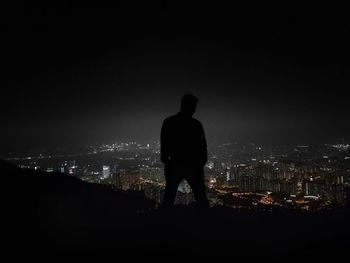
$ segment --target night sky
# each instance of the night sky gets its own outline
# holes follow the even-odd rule
[[[201,99],[195,117],[202,121],[209,143],[217,141],[253,141],[263,144],[303,144],[339,142],[344,138],[349,141],[350,123],[349,98],[346,93],[349,86],[349,67],[350,51],[348,10],[343,6],[290,4],[284,1],[284,5],[251,4],[214,7],[204,4],[197,6],[180,5],[176,6],[139,7],[121,6],[115,9],[41,9],[5,10],[3,15],[2,54],[3,73],[1,95],[1,134],[0,143],[3,152],[40,146],[61,144],[107,142],[130,139],[141,140],[158,139],[163,118],[178,112],[181,96],[185,93],[192,92]]]

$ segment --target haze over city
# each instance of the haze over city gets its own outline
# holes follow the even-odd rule
[[[219,141],[246,142],[253,141],[261,144],[276,145],[338,143],[349,140],[349,106],[346,91],[349,84],[348,73],[349,49],[348,24],[345,11],[341,8],[325,5],[308,7],[295,4],[271,6],[265,4],[254,9],[222,8],[146,8],[125,12],[126,7],[115,9],[27,9],[10,11],[3,17],[5,46],[2,51],[5,68],[3,82],[5,86],[1,108],[2,113],[1,146],[2,154],[38,147],[126,140],[155,140],[159,138],[160,128],[164,118],[178,111],[181,97],[184,93],[193,92],[200,100],[195,117],[202,121],[209,143]]]

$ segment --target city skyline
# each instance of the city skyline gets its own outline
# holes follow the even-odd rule
[[[302,210],[314,212],[344,205],[349,201],[350,173],[349,167],[350,149],[350,144],[333,144],[313,146],[303,145],[298,145],[288,148],[273,149],[254,144],[223,143],[209,146],[208,162],[205,166],[205,182],[211,206],[223,206],[235,209],[262,210],[271,212],[275,209],[282,209]],[[165,185],[164,168],[160,160],[160,141],[143,142],[129,141],[106,144],[85,146],[76,152],[66,149],[65,153],[59,152],[49,152],[23,156],[8,156],[7,160],[12,162],[21,168],[44,171],[50,173],[54,172],[56,177],[69,175],[90,183],[102,184],[115,191],[133,191],[159,204],[163,198]],[[176,203],[186,205],[193,203],[194,199],[191,189],[184,180],[178,188]]]

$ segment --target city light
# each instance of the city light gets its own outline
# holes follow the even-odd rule
[[[301,145],[283,151],[275,149],[271,155],[271,149],[267,151],[260,147],[249,147],[230,143],[209,147],[209,159],[205,167],[205,175],[208,194],[211,206],[222,205],[233,208],[245,209],[264,209],[268,210],[272,207],[282,207],[295,209],[312,210],[324,209],[327,205],[332,204],[343,205],[346,201],[346,188],[350,183],[350,170],[344,168],[343,162],[347,162],[350,157],[335,156],[331,149],[345,148],[322,146],[317,148]],[[131,190],[140,192],[146,197],[160,203],[164,194],[165,182],[163,165],[159,159],[159,141],[146,142],[144,143],[132,141],[88,146],[79,153],[59,154],[40,154],[24,157],[14,157],[10,159],[17,163],[20,167],[62,173],[77,177],[87,182],[103,184],[117,191],[124,191]],[[194,201],[192,190],[185,182],[179,185],[177,203],[189,204]],[[300,156],[296,159],[291,157],[296,149],[306,149],[313,158]],[[94,153],[94,157],[91,157],[90,153]]]

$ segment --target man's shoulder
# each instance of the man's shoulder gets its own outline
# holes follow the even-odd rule
[[[182,122],[184,120],[179,114],[175,114],[175,115],[170,116],[165,119],[164,119],[163,123],[166,124],[178,122]],[[195,118],[194,117],[190,117],[190,121],[196,125],[201,126],[202,126],[201,122]]]
[[[202,125],[200,121],[197,119],[193,117],[192,116],[192,121],[198,125]]]
[[[177,115],[177,114],[170,116],[164,119],[164,123],[168,123],[176,120],[178,116]]]
[[[197,119],[192,117],[191,120],[194,126],[198,128],[201,128],[202,127],[202,123]]]

